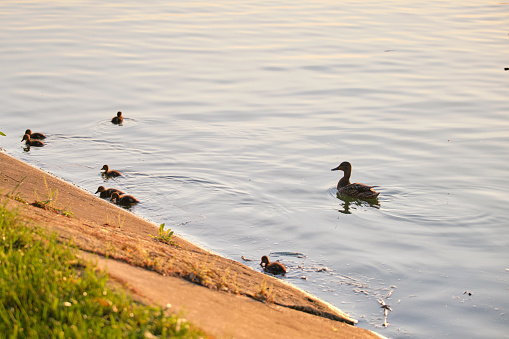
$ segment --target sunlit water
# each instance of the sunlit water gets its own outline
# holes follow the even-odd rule
[[[372,2],[286,1],[239,2],[235,1],[182,2],[148,1],[1,1],[0,6],[0,130],[7,134],[0,142],[6,152],[68,180],[93,193],[100,184],[122,189],[142,200],[133,212],[169,227],[185,237],[235,260],[256,259],[246,264],[259,271],[259,257],[270,253],[289,267],[286,280],[343,309],[359,321],[359,325],[390,337],[429,338],[509,338],[509,118],[509,57],[509,4],[483,1]],[[329,171],[345,159],[353,164],[353,181],[379,186],[379,205],[338,200],[335,187],[341,173]],[[25,128],[48,133],[47,146],[25,152],[20,141]],[[105,163],[125,174],[104,184],[99,170]],[[393,308],[384,329],[380,298]],[[127,117],[121,127],[109,122],[119,109]]]

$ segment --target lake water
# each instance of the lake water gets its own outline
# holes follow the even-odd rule
[[[509,70],[509,3],[481,1],[345,1],[182,1],[26,1],[1,1],[0,6],[0,129],[0,145],[7,153],[35,165],[94,193],[100,184],[122,189],[142,200],[132,211],[157,223],[165,223],[180,235],[239,262],[243,256],[257,260],[246,264],[259,271],[259,258],[265,254],[288,265],[290,272],[283,279],[335,305],[359,320],[359,325],[393,338],[509,338]],[[353,164],[352,181],[379,186],[379,205],[372,205],[358,201],[346,202],[337,198],[335,186],[342,173],[329,171],[345,160]],[[20,140],[26,128],[49,134],[46,147],[25,152]],[[105,163],[125,174],[104,184],[99,170]],[[379,298],[392,307],[385,328]],[[109,122],[119,109],[126,117],[122,127]]]

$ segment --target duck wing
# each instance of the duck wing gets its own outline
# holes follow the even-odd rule
[[[380,186],[370,186],[360,183],[354,183],[349,185],[350,186],[355,186],[351,188],[354,189],[358,191],[359,192],[363,192],[370,191],[374,188]]]
[[[376,192],[373,188],[378,186],[369,186],[364,184],[358,183],[353,183],[339,189],[339,193],[341,194],[353,197],[364,199],[371,199],[376,198],[379,194],[379,192]]]

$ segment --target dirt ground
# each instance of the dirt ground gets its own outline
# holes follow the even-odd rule
[[[338,309],[272,276],[255,271],[243,264],[214,254],[174,234],[169,242],[158,241],[154,236],[158,236],[158,226],[58,178],[0,152],[0,200],[15,208],[19,208],[24,219],[32,224],[44,227],[56,232],[63,241],[71,239],[80,249],[80,254],[84,259],[96,262],[102,268],[106,268],[111,278],[117,280],[127,289],[147,302],[169,307],[176,312],[183,311],[186,318],[211,336],[222,338],[380,338],[379,334],[353,326],[355,321]]]

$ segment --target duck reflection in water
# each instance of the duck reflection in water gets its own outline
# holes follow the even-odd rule
[[[337,211],[344,214],[352,214],[351,208],[353,210],[359,208],[366,207],[370,207],[380,209],[380,204],[377,198],[368,201],[341,195],[337,192],[336,197],[343,202],[340,203],[341,208]]]

